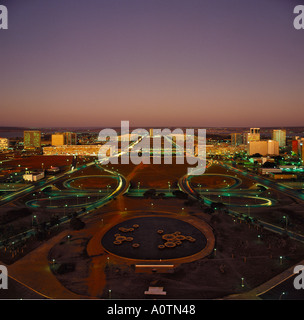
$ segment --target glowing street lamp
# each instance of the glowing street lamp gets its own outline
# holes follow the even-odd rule
[[[285,227],[287,230],[287,220],[288,222],[287,216],[283,216],[283,218],[285,221]]]
[[[250,207],[247,203],[246,206],[247,208],[248,206],[248,215],[250,218]]]

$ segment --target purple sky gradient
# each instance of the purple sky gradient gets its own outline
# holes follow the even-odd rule
[[[0,0],[9,9],[9,30],[0,30],[0,126],[101,126],[119,126],[121,120],[129,120],[131,126],[190,126],[202,127],[213,126],[304,126],[303,116],[304,104],[304,30],[295,30],[293,26],[293,8],[302,1],[277,0],[108,0]]]

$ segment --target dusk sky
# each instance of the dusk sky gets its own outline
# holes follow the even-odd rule
[[[297,30],[293,28],[294,7],[304,1],[279,0],[90,0],[0,0],[0,4],[6,5],[9,13],[9,30],[0,30],[0,126],[26,126],[39,127],[72,126],[91,127],[120,126],[121,120],[129,120],[131,126],[157,127],[162,126],[186,127],[231,126],[304,126],[304,30]]]

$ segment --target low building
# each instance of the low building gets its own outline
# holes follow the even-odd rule
[[[272,173],[282,173],[282,170],[278,168],[260,168],[259,167],[258,172],[263,175],[268,175]]]
[[[67,155],[88,156],[98,156],[99,153],[102,149],[103,148],[107,149],[107,153],[106,151],[107,156],[110,156],[110,152],[114,153],[115,151],[115,147],[106,145],[105,146],[99,145],[59,145],[61,146],[44,147],[43,150],[43,154],[46,155]]]
[[[52,167],[48,169],[46,169],[47,174],[48,173],[51,174],[55,174],[60,172],[60,169],[57,167]]]
[[[44,178],[45,176],[45,172],[43,171],[39,172],[27,172],[23,175],[23,179],[26,181],[28,181],[35,182]]]
[[[273,179],[278,180],[286,180],[297,179],[297,175],[295,174],[291,174],[277,173],[273,172],[268,175]]]
[[[262,165],[266,162],[269,161],[270,163],[270,159],[266,157],[252,157],[248,160],[252,163],[255,163],[256,162]]]

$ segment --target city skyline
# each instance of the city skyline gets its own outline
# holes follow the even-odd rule
[[[304,95],[302,88],[304,32],[293,28],[293,9],[299,1],[257,1],[253,4],[249,1],[236,0],[228,4],[224,1],[165,1],[114,1],[56,1],[41,3],[32,0],[25,3],[18,1],[2,1],[9,11],[9,29],[0,32],[0,67],[4,76],[0,78],[1,96],[1,113],[0,126],[49,127],[119,127],[121,120],[129,120],[133,127],[275,127],[302,126],[302,118],[297,115],[303,107]]]
[[[256,300],[304,300],[304,126],[302,112],[304,105],[303,75],[304,71],[304,0],[93,0],[0,0],[0,301],[15,300],[100,300],[98,314],[143,316],[158,315],[206,315],[204,303],[209,301]]]

